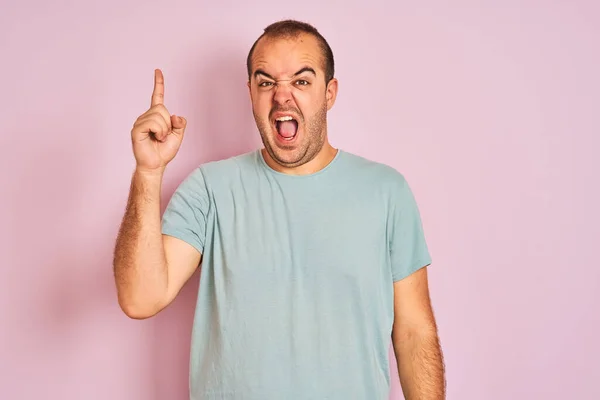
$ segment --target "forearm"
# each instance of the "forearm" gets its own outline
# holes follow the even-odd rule
[[[114,255],[114,271],[119,303],[124,312],[131,317],[138,318],[148,317],[159,311],[161,307],[161,302],[166,295],[168,282],[167,268],[161,231],[160,210],[160,196],[162,180],[162,173],[153,174],[140,172],[136,170],[133,175],[125,214],[117,238]]]
[[[433,328],[429,333],[403,333],[396,341],[395,352],[401,385],[406,400],[445,400],[445,377],[443,357],[438,337]]]

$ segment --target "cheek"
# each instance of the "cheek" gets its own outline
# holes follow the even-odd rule
[[[305,90],[303,91],[297,91],[294,95],[294,101],[296,106],[300,111],[304,117],[306,119],[310,118],[316,114],[327,101],[325,97],[322,92],[318,92],[314,90]]]
[[[259,93],[259,95],[255,98],[254,103],[254,107],[257,112],[262,115],[265,114],[264,118],[268,118],[268,113],[270,112],[272,105],[271,96],[269,96],[265,93]]]

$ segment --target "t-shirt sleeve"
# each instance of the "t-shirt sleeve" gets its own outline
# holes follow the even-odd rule
[[[400,178],[396,180],[392,193],[391,200],[389,222],[389,231],[390,229],[389,241],[391,262],[392,276],[394,282],[403,279],[419,269],[431,263],[431,258],[426,241],[422,224],[421,216],[414,196],[407,182],[401,174]]]
[[[177,188],[168,203],[162,218],[162,233],[168,235],[178,238],[194,246],[201,254],[204,250],[207,218],[209,207],[209,197],[205,182],[201,168],[197,168],[185,178]]]

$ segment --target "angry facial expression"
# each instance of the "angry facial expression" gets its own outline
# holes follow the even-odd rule
[[[248,84],[251,98],[254,117],[266,151],[273,161],[285,168],[293,168],[304,164],[314,159],[327,143],[327,126],[326,119],[327,111],[333,106],[337,89],[337,82],[334,78],[326,84],[323,54],[316,38],[306,33],[293,38],[262,38],[257,45],[252,56],[252,73]]]

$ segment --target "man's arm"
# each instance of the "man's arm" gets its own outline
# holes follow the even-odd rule
[[[179,239],[161,234],[160,196],[163,173],[150,173],[137,170],[133,175],[126,210],[116,242],[113,265],[119,305],[130,318],[141,319],[153,316],[170,304],[201,262],[201,255],[193,246]]]
[[[437,328],[430,301],[426,266],[414,273],[394,283],[394,308],[395,312],[392,338],[402,389],[406,400],[441,400],[445,399],[446,384],[442,350],[439,343]]]

